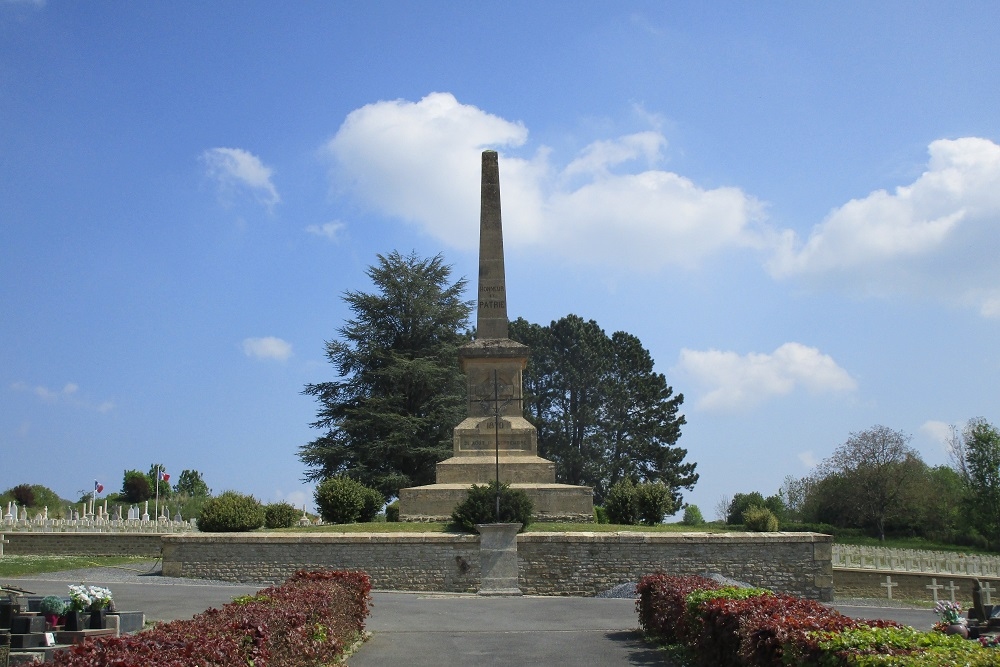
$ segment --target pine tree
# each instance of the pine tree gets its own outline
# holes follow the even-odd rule
[[[451,269],[439,254],[429,260],[395,252],[378,258],[378,262],[366,271],[376,289],[373,293],[349,291],[342,296],[354,315],[338,332],[340,339],[326,342],[326,357],[336,369],[339,380],[307,385],[302,393],[316,397],[320,405],[313,427],[326,432],[299,450],[299,459],[307,466],[306,479],[320,481],[343,473],[383,493],[386,498],[398,495],[398,489],[435,482],[435,464],[452,453],[452,430],[464,416],[465,382],[458,365],[457,348],[471,339],[468,332],[471,303],[462,301],[466,279],[450,282]]]

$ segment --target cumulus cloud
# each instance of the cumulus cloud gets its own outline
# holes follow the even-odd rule
[[[807,468],[811,469],[817,467],[819,463],[811,449],[807,451],[801,452],[796,456],[802,464]]]
[[[280,202],[280,197],[271,180],[272,170],[263,164],[259,158],[248,151],[238,148],[217,147],[205,151],[201,156],[208,176],[217,182],[221,195],[228,198],[237,192],[246,192],[254,196],[257,201],[269,209]]]
[[[728,411],[751,408],[773,397],[786,395],[800,388],[815,394],[849,392],[857,388],[857,382],[829,356],[814,348],[790,341],[769,354],[751,353],[742,356],[732,351],[709,350],[701,351],[682,349],[676,370],[686,375],[705,391],[696,404],[700,409]]]
[[[930,294],[949,301],[978,308],[983,316],[1000,318],[1000,256],[995,252],[1000,242],[1000,146],[987,139],[971,137],[952,140],[941,139],[930,143],[928,167],[912,184],[898,187],[892,192],[880,190],[835,209],[802,243],[793,231],[784,231],[778,249],[767,265],[775,278],[801,277],[816,282],[827,281],[869,294],[884,295],[899,293]]]
[[[655,269],[667,264],[690,265],[726,247],[760,245],[762,236],[753,228],[763,217],[761,203],[734,187],[707,189],[678,174],[656,168],[667,142],[660,132],[648,131],[591,143],[561,169],[553,166],[551,151],[543,146],[527,158],[507,154],[527,143],[528,131],[522,123],[507,120],[460,102],[450,93],[433,93],[416,102],[401,100],[376,102],[351,112],[326,147],[335,165],[332,172],[334,185],[361,198],[371,209],[412,222],[431,235],[454,246],[475,248],[479,206],[480,152],[488,147],[500,151],[505,244],[533,246],[578,260]]]
[[[305,228],[308,233],[325,238],[334,242],[339,241],[346,227],[345,223],[338,221],[333,221],[319,225],[310,225]]]
[[[14,382],[9,387],[16,391],[30,393],[47,403],[62,403],[73,406],[105,413],[112,411],[115,407],[114,402],[109,400],[98,403],[93,402],[79,395],[79,387],[76,383],[68,382],[58,389],[54,389],[41,385],[32,386],[23,382]]]
[[[287,342],[279,338],[273,337],[263,337],[259,338],[246,338],[242,343],[242,348],[245,355],[252,358],[285,361],[292,355],[292,346]]]

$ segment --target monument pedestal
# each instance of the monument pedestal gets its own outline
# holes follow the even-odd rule
[[[493,524],[477,524],[476,527],[480,534],[480,558],[481,576],[478,594],[482,596],[522,596],[518,582],[517,535],[522,523],[495,523]]]

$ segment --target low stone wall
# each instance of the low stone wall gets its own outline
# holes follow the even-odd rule
[[[370,577],[374,588],[386,590],[470,592],[477,591],[479,580],[479,539],[477,535],[453,535],[438,533],[274,534],[254,533],[207,534],[163,535],[163,572],[164,576],[204,578],[236,581],[281,582],[298,569],[329,569],[364,570]]]
[[[94,533],[77,532],[55,533],[12,532],[3,534],[7,544],[4,544],[3,553],[15,555],[65,555],[88,556],[130,556],[156,558],[160,556],[161,548],[161,535],[141,533]]]
[[[519,585],[525,594],[570,595],[591,595],[650,573],[696,574],[712,571],[753,584],[808,598],[832,600],[831,536],[807,533],[708,534],[704,533],[621,533],[529,533],[518,536]],[[261,582],[280,581],[299,568],[359,569],[368,572],[376,589],[465,592],[479,589],[479,536],[432,533],[351,534],[280,534],[248,533],[240,534],[162,535],[164,575]]]
[[[833,599],[833,574],[831,564],[832,537],[813,533],[621,533],[529,533],[518,536],[518,551],[521,589],[525,594],[591,595],[650,573],[693,574],[715,572],[740,581],[803,597],[828,601]]]
[[[892,596],[894,600],[931,602],[938,600],[953,600],[962,602],[965,607],[971,605],[974,577],[970,576],[941,573],[918,573],[875,571],[868,569],[838,569],[833,572],[837,599],[856,598],[868,598],[889,599],[888,587],[892,587]],[[979,576],[979,582],[989,588],[989,603],[1000,602],[1000,580]]]

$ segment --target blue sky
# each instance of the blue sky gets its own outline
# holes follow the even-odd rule
[[[215,492],[235,488],[263,499],[312,503],[296,448],[314,438],[315,401],[299,393],[305,384],[335,378],[322,350],[349,314],[339,296],[347,289],[369,289],[364,269],[388,251],[443,254],[458,276],[476,277],[479,153],[487,147],[499,150],[510,315],[542,324],[572,313],[639,336],[684,402],[687,423],[680,441],[702,477],[688,499],[710,516],[722,496],[746,491],[776,492],[786,475],[804,476],[852,433],[880,423],[907,433],[928,464],[944,464],[946,427],[979,416],[1000,422],[1000,132],[999,7],[994,3],[396,3],[78,3],[1,1],[0,18],[0,489],[24,482],[44,484],[72,499],[98,479],[114,490],[124,470],[163,461],[170,473],[197,468]]]

